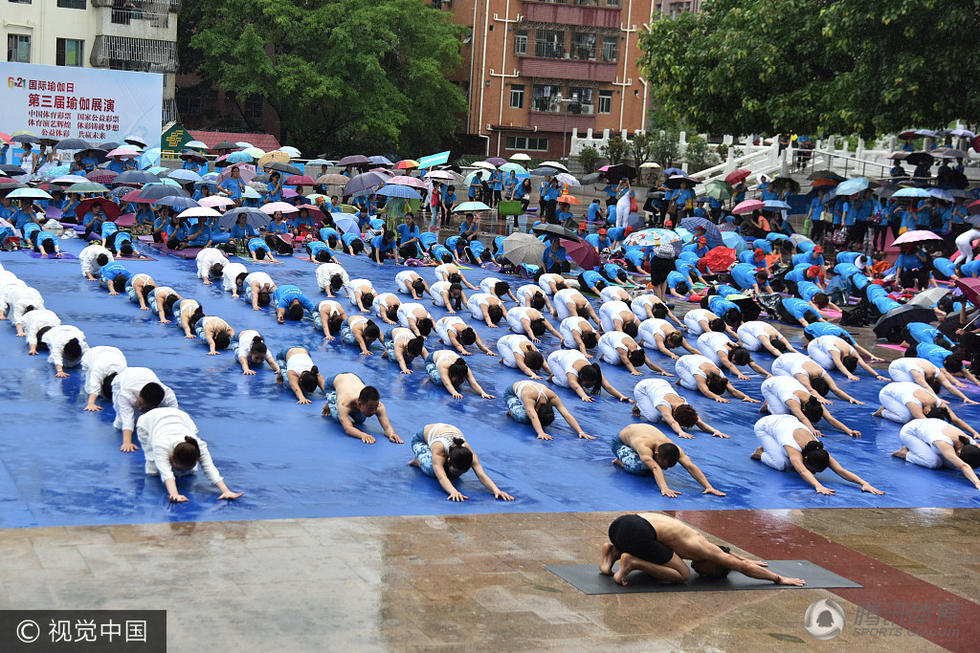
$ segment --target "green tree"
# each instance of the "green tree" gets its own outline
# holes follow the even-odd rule
[[[679,137],[677,132],[673,130],[656,131],[651,140],[650,149],[650,156],[652,160],[658,163],[665,169],[673,167],[675,162],[680,157],[679,144]]]
[[[709,145],[706,138],[700,135],[696,135],[689,140],[684,154],[684,158],[688,165],[688,173],[693,174],[710,167],[718,163],[718,158]]]
[[[650,160],[651,154],[651,146],[654,138],[645,132],[635,132],[629,143],[629,152],[633,159],[635,168],[639,171],[642,164]]]
[[[415,0],[335,0],[328,2],[309,0],[218,0],[200,5],[188,42],[192,54],[201,58],[196,72],[239,97],[263,97],[279,114],[282,127],[281,140],[333,155],[361,151],[427,152],[451,137],[465,110],[465,101],[460,89],[446,77],[460,62],[460,37],[464,28],[450,23],[448,15]]]
[[[628,144],[618,135],[613,135],[608,138],[606,143],[601,147],[601,151],[610,164],[617,164],[623,162],[628,150]]]
[[[599,151],[594,146],[585,146],[580,152],[578,156],[578,160],[583,167],[586,173],[591,173],[595,171],[601,155]]]
[[[807,0],[709,0],[698,15],[683,14],[676,20],[658,20],[641,38],[641,65],[651,83],[653,103],[669,116],[701,130],[715,133],[790,132],[856,133],[866,137],[911,126],[942,126],[954,118],[972,118],[980,113],[980,94],[965,92],[980,61],[980,51],[971,39],[979,26],[975,0],[849,0],[836,2]]]

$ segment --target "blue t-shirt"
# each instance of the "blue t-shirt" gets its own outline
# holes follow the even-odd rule
[[[230,198],[236,200],[240,199],[244,190],[244,183],[240,178],[236,180],[230,177],[220,184],[220,187],[227,192]]]
[[[918,345],[916,349],[918,357],[925,359],[938,367],[942,368],[946,358],[952,355],[952,351],[934,344],[923,343]]]
[[[586,286],[591,287],[596,287],[596,284],[601,281],[606,281],[601,274],[593,270],[587,270],[582,273],[582,279]]]
[[[688,283],[688,278],[680,273],[676,271],[670,271],[667,276],[667,284],[670,289],[674,289],[681,283]]]
[[[781,300],[783,308],[792,316],[796,319],[806,319],[806,314],[814,312],[812,307],[804,300],[797,298],[785,298]]]
[[[373,248],[381,252],[394,251],[397,242],[393,239],[386,243],[385,244],[383,235],[379,234],[371,239],[370,243]]]
[[[728,310],[733,309],[733,308],[740,313],[739,307],[733,302],[718,295],[713,295],[708,300],[708,306],[710,311],[720,316],[724,316]]]
[[[623,258],[638,268],[642,268],[646,258],[646,256],[642,248],[630,248],[624,253]]]
[[[282,190],[281,185],[270,181],[267,184],[266,198],[268,202],[282,201]]]
[[[810,323],[803,331],[813,338],[829,335],[839,337],[850,343],[855,342],[850,333],[839,325],[824,321]]]
[[[256,237],[250,239],[247,244],[248,250],[253,253],[261,249],[267,252],[269,251],[269,247],[265,240]]]
[[[546,268],[548,268],[557,263],[561,263],[567,260],[567,253],[565,247],[559,246],[556,250],[551,247],[547,247],[543,254],[543,262]]]
[[[236,224],[232,226],[230,233],[230,238],[235,239],[242,239],[257,237],[257,232],[251,225],[247,224],[243,226]]]
[[[922,262],[919,257],[914,254],[900,254],[897,259],[896,266],[906,270],[916,270],[922,267]]]
[[[756,270],[751,264],[745,263],[739,263],[732,267],[730,273],[733,279],[738,286],[743,289],[754,288]]]
[[[320,229],[320,239],[326,242],[332,237],[340,241],[340,233],[336,230],[330,227],[325,227]]]
[[[277,287],[273,294],[273,300],[278,308],[284,309],[288,308],[291,303],[296,300],[308,311],[315,312],[316,308],[312,301],[307,298],[297,286],[293,285],[284,285]]]
[[[797,283],[797,295],[805,301],[810,302],[816,294],[825,292],[824,290],[814,283],[809,281],[802,281]]]
[[[403,243],[414,238],[416,239],[420,237],[420,229],[418,225],[414,225],[410,228],[407,223],[402,223],[397,226],[397,230],[400,241]]]
[[[349,247],[353,242],[361,239],[359,234],[350,233],[346,233],[341,236],[341,240],[345,247]]]
[[[102,283],[109,284],[117,277],[121,275],[128,281],[133,274],[121,264],[117,262],[111,262],[100,269],[100,276]]]
[[[607,235],[610,240],[614,242],[618,242],[622,241],[625,237],[625,227],[616,227],[607,230]]]
[[[951,346],[952,344],[945,335],[940,332],[939,329],[928,324],[919,322],[912,322],[906,326],[912,339],[921,344],[936,344],[937,338],[942,338],[940,345]]]
[[[315,240],[307,243],[307,249],[311,259],[315,259],[319,252],[325,250],[329,251],[329,246],[324,242]]]
[[[960,266],[960,276],[976,277],[980,276],[980,259],[977,259]]]
[[[625,272],[622,267],[616,264],[612,263],[608,263],[602,266],[603,273],[607,279],[614,280],[618,280],[620,272]]]

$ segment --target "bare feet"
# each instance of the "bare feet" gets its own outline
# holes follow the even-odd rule
[[[623,463],[617,458],[617,459],[612,460],[612,464],[617,465],[615,466],[623,467]]]
[[[905,460],[909,451],[908,447],[904,446],[890,455]]]
[[[631,412],[634,417],[639,417],[642,415],[638,406],[634,404],[634,405]]]
[[[601,548],[601,557],[599,565],[600,574],[611,576],[612,574],[612,567],[621,554],[619,552],[610,542],[605,542]]]
[[[755,451],[750,455],[750,458],[754,460],[761,460],[762,455],[763,451],[763,447],[759,446],[761,447],[757,447]]]
[[[616,583],[626,587],[627,584],[627,577],[631,571],[635,570],[634,562],[635,558],[629,554],[623,553],[620,558],[620,567],[615,573],[613,577]]]

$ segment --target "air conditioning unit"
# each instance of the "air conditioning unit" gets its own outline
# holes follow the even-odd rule
[[[594,114],[594,105],[590,104],[581,104],[581,114]]]

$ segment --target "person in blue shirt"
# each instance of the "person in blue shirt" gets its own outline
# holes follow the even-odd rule
[[[632,286],[636,285],[630,280],[628,272],[616,263],[606,263],[599,268],[600,273],[610,282],[626,286]]]
[[[35,213],[31,200],[27,199],[21,199],[15,209],[10,220],[14,227],[22,230],[25,225],[32,222],[40,224],[39,219],[39,214]]]
[[[943,369],[954,376],[964,378],[975,384],[980,384],[974,375],[963,366],[963,360],[967,354],[962,348],[957,348],[955,352],[935,344],[922,343],[909,346],[905,353],[905,357],[917,357],[922,358]]]
[[[16,209],[9,198],[5,195],[0,198],[0,219],[11,221]]]
[[[100,269],[100,278],[99,282],[100,286],[107,288],[109,295],[116,295],[125,291],[126,284],[132,274],[126,267],[117,262],[111,262]]]
[[[420,255],[420,228],[415,223],[413,214],[410,212],[405,215],[405,221],[397,227],[399,252],[402,258],[418,258]]]
[[[105,217],[101,203],[95,201],[91,206],[90,210],[86,212],[82,219],[82,224],[85,228],[84,237],[87,238],[91,235],[98,233],[101,237],[102,227]]]
[[[266,231],[271,234],[291,234],[291,229],[290,224],[286,221],[284,216],[281,211],[274,211],[271,222],[266,226]]]
[[[0,164],[6,164],[8,160],[9,144],[3,143],[0,147]]]
[[[379,266],[386,258],[394,258],[396,265],[401,263],[397,246],[395,233],[387,229],[384,233],[373,237],[370,242],[371,248],[370,256]]]
[[[547,222],[552,223],[556,220],[557,199],[561,193],[557,178],[548,178],[548,183],[545,192],[545,212],[542,218]]]
[[[695,244],[694,254],[695,253],[699,259],[707,254],[710,250],[708,245],[706,236],[698,236],[694,244]]]
[[[641,247],[630,247],[623,254],[623,258],[626,263],[626,267],[632,272],[649,272],[648,268],[648,255]]]
[[[563,202],[558,205],[558,209],[556,215],[556,219],[559,224],[564,223],[569,220],[573,220],[574,217],[570,209],[570,204]]]
[[[305,248],[308,254],[310,262],[317,263],[324,263],[332,261],[333,257],[330,248],[327,243],[319,240],[312,240],[305,243]]]
[[[614,248],[614,243],[608,236],[607,228],[600,228],[597,233],[586,236],[585,240],[595,248],[598,253],[600,253],[604,250]]]
[[[707,212],[704,205],[705,205],[706,199],[704,198],[697,198],[695,201],[695,206],[693,216],[707,219]]]
[[[267,260],[274,263],[277,261],[272,253],[272,247],[263,238],[253,237],[247,241],[247,248],[253,261],[260,261]]]
[[[954,348],[954,343],[948,338],[937,328],[926,323],[918,322],[911,322],[905,326],[905,340],[906,344],[934,344],[949,349]]]
[[[559,238],[551,238],[549,247],[545,249],[543,256],[544,269],[549,273],[561,274],[569,272],[570,266],[567,257],[567,251],[561,244]]]
[[[956,268],[958,277],[980,277],[980,258],[961,264]]]
[[[778,311],[782,320],[792,324],[798,324],[805,328],[811,323],[820,321],[821,318],[808,301],[795,297],[781,298]]]
[[[135,223],[138,225],[152,225],[155,216],[149,204],[139,204],[134,217]]]
[[[602,190],[607,196],[608,200],[616,201],[618,197],[618,192],[616,187],[611,184],[611,182],[606,184],[606,185]]]
[[[508,175],[503,184],[503,196],[507,199],[514,199],[514,194],[518,185],[518,181],[516,177],[516,173],[514,170],[510,170]]]
[[[743,290],[749,290],[754,291],[757,295],[761,292],[771,292],[768,282],[768,274],[764,271],[758,271],[755,267],[748,263],[738,263],[732,267],[729,273],[736,285]]]
[[[312,301],[304,295],[296,285],[283,285],[277,287],[273,294],[273,302],[276,306],[277,319],[278,323],[283,324],[287,318],[293,321],[300,321],[308,314],[312,316],[317,312],[316,307]]]
[[[929,283],[930,275],[929,257],[922,248],[912,243],[901,246],[901,252],[896,261],[896,275],[901,285],[906,288],[916,287],[920,289],[925,289]]]
[[[684,219],[690,215],[693,209],[694,191],[688,187],[687,181],[681,181],[678,188],[673,195],[672,199],[675,204],[678,220]]]
[[[243,243],[247,243],[250,239],[255,238],[258,234],[254,227],[249,224],[245,215],[239,215],[235,223],[229,231],[229,244],[236,248]]]
[[[470,183],[467,190],[467,196],[470,201],[476,201],[481,192],[481,185],[482,173],[478,171],[471,179]]]
[[[319,230],[320,239],[324,242],[326,242],[331,249],[337,249],[339,244],[341,243],[341,233],[332,227],[324,227]]]
[[[457,203],[457,197],[454,186],[449,185],[446,189],[441,198],[442,208],[442,214],[447,224],[449,223],[453,211]]]
[[[530,180],[525,178],[526,179],[519,180],[516,186],[515,186],[512,199],[515,200],[520,201],[522,206],[522,212],[526,211],[530,200],[531,188]],[[517,218],[515,215],[515,225]]]
[[[237,167],[232,167],[231,176],[220,184],[219,187],[224,190],[229,197],[239,203],[245,188],[244,182],[240,176],[240,169]]]
[[[203,248],[210,247],[212,243],[212,231],[206,219],[202,218],[197,218],[197,224],[190,227],[190,232],[187,237],[188,246],[193,247],[199,247]]]
[[[344,249],[350,256],[355,256],[364,251],[364,241],[361,239],[360,234],[354,233],[345,233],[341,235],[341,240]]]
[[[708,297],[703,301],[702,306],[709,309],[713,313],[723,318],[727,325],[733,330],[742,324],[743,319],[739,306],[732,301],[716,294]]]
[[[273,171],[270,176],[270,180],[267,183],[267,188],[265,200],[267,203],[272,202],[282,201],[283,189],[282,187],[283,183],[281,174],[277,171]]]
[[[587,210],[587,219],[590,227],[593,227],[597,224],[601,223],[605,217],[605,213],[598,198],[594,199],[590,204]]]
[[[472,213],[466,212],[459,226],[459,235],[469,237],[475,236],[477,233],[477,228],[474,221],[474,217]]]

